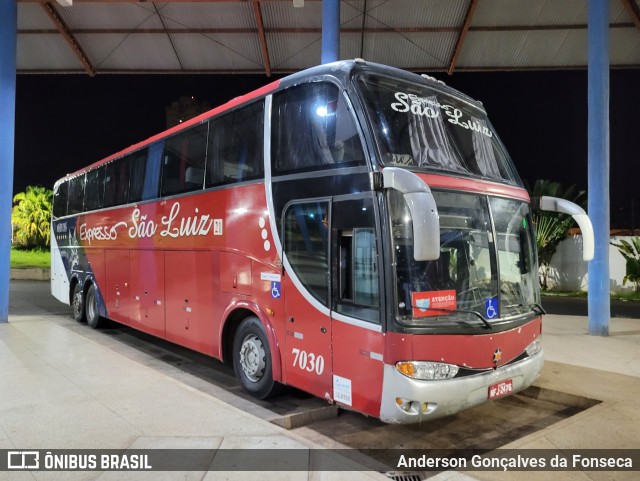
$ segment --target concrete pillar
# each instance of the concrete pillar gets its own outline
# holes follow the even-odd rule
[[[15,129],[15,100],[16,78],[16,48],[17,26],[17,2],[13,0],[0,0],[0,323],[8,322],[9,281],[10,271],[11,219],[13,180]]]
[[[610,315],[610,283],[609,260],[610,223],[609,174],[610,165],[609,150],[609,0],[589,0],[588,9],[588,212],[594,228],[595,244],[595,255],[588,267],[588,284],[589,334],[593,335],[608,336]]]
[[[340,0],[322,0],[322,43],[321,64],[333,62],[339,60],[339,46],[340,24]]]

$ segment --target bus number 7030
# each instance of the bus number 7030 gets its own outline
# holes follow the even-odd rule
[[[306,351],[295,348],[292,348],[292,354],[294,355],[293,366],[296,366],[310,373],[315,373],[318,375],[322,375],[324,371],[325,363],[323,356],[317,356],[313,353],[307,353]]]

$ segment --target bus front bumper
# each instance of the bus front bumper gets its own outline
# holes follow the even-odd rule
[[[543,350],[523,360],[485,373],[446,380],[432,381],[412,379],[400,373],[394,365],[385,364],[380,419],[388,423],[412,424],[444,417],[489,402],[489,387],[511,379],[512,390],[509,394],[514,394],[529,387],[537,378],[543,366]]]

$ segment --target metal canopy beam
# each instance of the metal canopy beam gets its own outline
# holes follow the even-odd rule
[[[169,28],[165,29],[153,28],[88,28],[70,29],[69,32],[74,35],[85,34],[162,34],[166,33],[175,34],[255,34],[260,31],[255,28]],[[571,25],[543,25],[521,26],[487,26],[469,27],[468,32],[518,32],[541,31],[576,30],[588,30],[588,24],[573,24]],[[461,32],[458,27],[413,27],[403,28],[341,28],[339,33],[379,33],[383,34],[412,33],[446,33]],[[315,34],[323,32],[321,28],[279,27],[263,29],[265,33],[288,33]],[[18,34],[30,35],[45,34],[56,34],[60,32],[55,29],[19,29]],[[610,29],[634,28],[634,23],[629,22],[625,23],[615,23],[610,25]]]
[[[54,6],[49,1],[41,4],[44,10],[53,22],[60,33],[69,45],[74,53],[81,63],[86,71],[92,78],[97,73],[83,50],[78,43],[66,24],[60,16]]]
[[[167,35],[168,40],[170,44],[180,67],[180,69],[184,69],[182,62],[179,55],[172,38],[170,33],[167,31],[167,27],[164,19],[157,7],[155,3],[152,3],[153,7],[163,27],[162,32]]]
[[[468,7],[464,22],[459,34],[449,66],[448,71],[447,71],[449,75],[452,75],[455,69],[457,62],[459,56],[461,52],[475,12],[478,6],[479,0],[471,0]]]
[[[640,30],[640,9],[634,0],[621,0],[623,5],[629,14],[629,15],[636,27]]]
[[[257,32],[258,32],[261,49],[262,53],[266,76],[269,77],[271,76],[271,68],[269,55],[264,26],[262,14],[260,5],[258,0],[252,0],[253,9],[255,16],[258,29]]]
[[[162,0],[160,3],[166,4],[167,3],[247,3],[253,0]],[[74,5],[82,3],[149,3],[149,0],[73,0]],[[19,3],[43,3],[43,0],[15,0]],[[291,0],[258,0],[263,2],[267,1],[272,2],[291,2]],[[305,0],[309,2],[319,2],[324,0]]]

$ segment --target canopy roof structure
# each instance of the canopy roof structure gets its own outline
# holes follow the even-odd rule
[[[98,74],[160,73],[164,74],[199,73],[263,73],[267,75],[293,72],[319,64],[321,55],[322,2],[317,0],[171,0],[160,2],[129,0],[59,0],[55,1],[18,0],[17,70],[18,74],[37,73],[85,73],[91,76]],[[361,58],[410,70],[432,72],[582,69],[587,67],[587,0],[347,0],[340,3],[340,58]],[[609,14],[610,38],[610,64],[612,68],[640,68],[640,0],[610,0]]]

